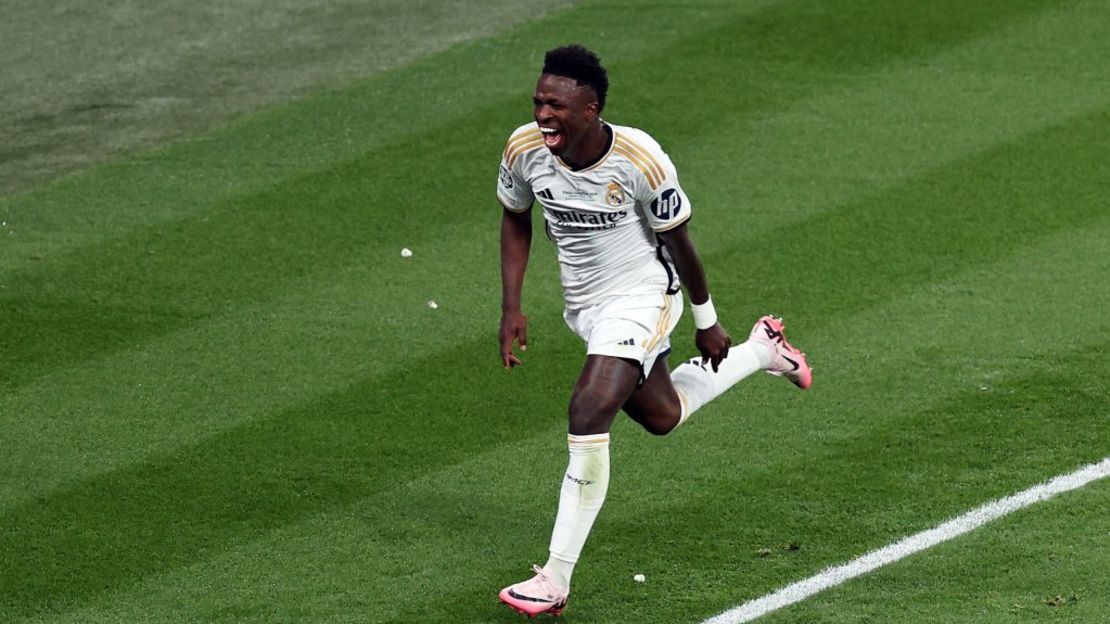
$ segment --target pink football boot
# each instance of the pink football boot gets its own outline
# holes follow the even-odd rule
[[[558,587],[539,565],[534,565],[533,570],[536,574],[530,579],[504,588],[499,594],[500,601],[517,611],[530,617],[545,613],[555,616],[561,615],[565,607],[569,590]]]
[[[785,328],[782,319],[769,315],[765,315],[756,322],[750,334],[750,339],[765,345],[773,351],[774,357],[771,364],[765,371],[770,374],[784,377],[801,389],[808,389],[812,383],[812,371],[807,362],[806,355],[788,343],[784,335]]]

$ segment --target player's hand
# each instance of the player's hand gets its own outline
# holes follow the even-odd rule
[[[515,340],[519,344],[521,351],[526,351],[526,332],[527,318],[519,311],[503,311],[500,326],[499,336],[501,357],[504,368],[510,369],[523,363],[514,352],[513,344]]]
[[[696,346],[701,354],[703,366],[707,359],[711,364],[713,371],[716,372],[721,361],[727,357],[728,351],[732,344],[731,337],[719,323],[718,323],[707,329],[703,330],[697,330],[695,340]]]

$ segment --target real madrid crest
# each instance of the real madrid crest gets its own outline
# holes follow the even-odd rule
[[[613,207],[620,207],[625,201],[625,196],[623,190],[619,184],[615,181],[609,183],[606,193],[606,202]]]

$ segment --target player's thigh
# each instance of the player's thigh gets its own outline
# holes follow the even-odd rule
[[[571,434],[584,435],[608,432],[615,416],[636,388],[639,381],[641,372],[637,361],[603,355],[589,354],[578,378],[571,399],[568,411],[570,430]]]
[[[671,378],[666,354],[657,357],[642,384],[634,390],[623,406],[624,411],[634,420],[651,432],[657,434],[665,434],[677,426],[681,413],[681,404]]]

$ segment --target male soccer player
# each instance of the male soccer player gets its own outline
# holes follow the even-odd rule
[[[521,310],[521,290],[532,237],[531,208],[535,200],[541,204],[548,237],[556,243],[565,300],[564,320],[586,343],[586,360],[569,402],[569,464],[564,477],[546,565],[533,567],[536,576],[501,590],[500,600],[530,617],[540,613],[561,614],[567,601],[572,571],[606,494],[609,477],[609,429],[618,411],[622,410],[651,433],[663,436],[688,419],[695,411],[745,377],[760,370],[783,376],[802,389],[810,386],[812,375],[804,355],[785,341],[782,320],[766,315],[757,321],[747,342],[734,346],[729,335],[717,321],[702,265],[686,229],[692,210],[669,156],[642,130],[610,124],[601,119],[609,80],[595,53],[576,45],[549,50],[533,98],[534,121],[515,130],[504,149],[496,195],[504,208],[501,229],[502,315],[499,335],[502,364],[509,369],[522,363],[513,346],[526,350],[526,319]],[[684,309],[680,283],[686,286],[697,331],[694,341],[701,356],[668,371],[669,336]]]

